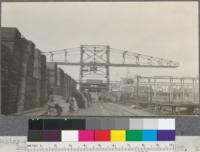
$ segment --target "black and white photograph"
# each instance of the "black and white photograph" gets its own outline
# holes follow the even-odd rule
[[[0,115],[21,116],[150,116],[169,116],[192,115],[200,115],[199,88],[199,34],[198,1],[158,1],[146,2],[31,2],[1,3],[1,94]]]

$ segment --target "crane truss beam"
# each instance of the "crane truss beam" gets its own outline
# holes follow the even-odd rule
[[[146,68],[144,67],[160,68],[176,68],[179,66],[177,65],[172,66],[167,65],[169,66],[165,65],[150,65],[134,64],[122,64],[108,63],[110,64],[102,63],[92,63],[95,64],[97,66],[105,66],[120,67],[142,67]],[[75,62],[55,62],[59,65],[63,65],[74,66],[79,66],[81,65],[81,63]],[[93,64],[89,63],[82,63],[82,66],[83,65],[89,66]]]
[[[109,67],[129,67],[152,68],[175,68],[179,67],[179,63],[174,61],[162,58],[155,57],[141,54],[132,52],[132,51],[110,48],[110,46],[106,45],[82,45],[78,48],[65,49],[61,50],[48,52],[43,53],[45,54],[49,57],[50,61],[51,62],[55,62],[59,65],[74,66],[80,66],[80,85],[81,83],[80,88],[85,86],[83,85],[88,83],[84,83],[84,81],[91,78],[99,78],[99,77],[105,80],[107,85],[107,90],[110,83],[109,74],[110,76],[110,71]],[[70,55],[79,55],[80,57],[81,58],[70,57]],[[54,59],[57,57],[58,60]],[[64,57],[64,59],[61,58]]]

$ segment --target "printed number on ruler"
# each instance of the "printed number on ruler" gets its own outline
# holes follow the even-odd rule
[[[94,151],[101,152],[175,152],[175,142],[80,142],[58,142],[52,143],[54,142],[27,142],[27,152],[81,152],[96,152]]]

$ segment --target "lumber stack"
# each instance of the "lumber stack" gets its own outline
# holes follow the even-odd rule
[[[58,95],[66,98],[70,97],[72,93],[76,88],[76,81],[66,74],[64,72],[62,69],[58,68],[56,63],[46,62],[46,56],[41,53],[42,51],[36,48],[35,44],[31,41],[21,36],[21,33],[15,28],[5,27],[1,28],[2,38],[1,48],[2,48],[1,68],[2,90],[2,99],[1,108],[2,114],[9,115],[9,114],[18,113],[46,105],[48,101],[50,95]]]

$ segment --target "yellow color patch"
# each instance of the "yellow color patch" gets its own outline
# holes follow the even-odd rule
[[[111,141],[125,141],[126,139],[126,131],[124,130],[111,130]]]

